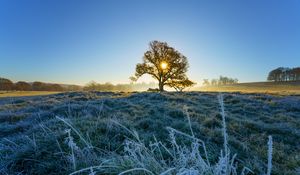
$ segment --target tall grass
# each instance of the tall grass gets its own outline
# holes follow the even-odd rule
[[[112,158],[103,161],[100,165],[88,167],[86,168],[74,171],[71,175],[83,173],[95,174],[104,172],[107,174],[117,174],[121,175],[126,174],[138,174],[161,175],[175,174],[178,175],[235,175],[239,174],[244,175],[253,173],[247,166],[239,169],[237,165],[236,154],[232,155],[228,146],[228,137],[226,127],[226,119],[223,96],[221,93],[218,97],[218,99],[220,106],[220,113],[222,117],[223,148],[221,151],[217,162],[210,162],[210,160],[206,146],[204,142],[196,137],[191,125],[191,120],[187,110],[184,108],[188,121],[191,134],[183,132],[171,127],[166,127],[167,131],[169,134],[169,143],[164,143],[157,140],[155,136],[153,138],[153,142],[147,145],[142,140],[136,131],[128,128],[117,121],[113,120],[111,122],[127,131],[129,135],[125,140],[123,146],[123,151],[120,155],[114,152],[109,153]],[[268,149],[268,160],[267,175],[271,175],[272,161],[272,137],[269,135]],[[72,126],[63,119],[58,117],[62,121],[72,128]],[[80,137],[85,143],[86,143],[84,138]],[[75,128],[72,129],[76,132]],[[91,146],[88,143],[87,146]]]
[[[268,145],[268,162],[267,175],[271,175],[272,163],[272,159],[273,145],[272,136],[267,137],[269,138]]]
[[[149,143],[149,132],[146,137],[141,137],[138,132],[124,125],[121,116],[118,121],[115,117],[100,119],[100,115],[101,111],[93,114],[95,118],[81,118],[71,117],[75,110],[69,103],[60,114],[55,113],[55,115],[62,115],[66,108],[66,118],[58,116],[50,120],[49,123],[38,123],[34,131],[28,135],[22,135],[18,137],[11,137],[5,138],[0,143],[0,174],[66,174],[67,172],[71,175],[87,174],[91,175],[100,174],[123,174],[176,175],[238,175],[255,174],[247,166],[243,167],[244,163],[237,159],[238,155],[230,149],[233,138],[227,134],[231,128],[226,126],[227,119],[226,112],[226,104],[221,93],[218,98],[221,125],[214,131],[222,133],[223,143],[221,150],[214,150],[207,147],[205,142],[197,137],[196,129],[201,131],[192,124],[194,115],[190,113],[188,107],[184,106],[181,112],[187,119],[187,124],[185,132],[174,127],[167,126],[165,130],[167,138],[166,141],[162,141],[161,135],[156,138],[155,134]],[[268,150],[266,165],[261,172],[265,170],[262,174],[267,175],[271,175],[272,169],[273,139],[270,135],[267,146]],[[108,140],[111,139],[114,147],[100,147],[104,139]],[[103,103],[100,103],[100,107],[95,109],[103,109]],[[87,124],[82,124],[82,120],[88,120]],[[68,119],[75,119],[73,123]],[[89,136],[90,131],[95,131]],[[41,120],[43,116],[37,116]],[[124,140],[123,145],[120,139]],[[216,158],[210,155],[217,155]],[[178,117],[179,121],[183,119]]]

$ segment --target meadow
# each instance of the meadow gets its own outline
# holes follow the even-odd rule
[[[0,91],[0,98],[7,97],[18,97],[31,96],[48,95],[60,93],[61,92],[47,91]]]
[[[240,83],[227,85],[211,86],[203,86],[199,88],[193,88],[193,90],[207,91],[220,92],[233,92],[252,93],[260,93],[277,94],[281,95],[283,94],[287,95],[292,94],[300,94],[300,81],[290,81],[286,82],[284,81],[282,82],[260,82]]]
[[[144,174],[178,174],[182,175],[193,174],[268,174],[268,161],[271,147],[272,174],[282,175],[286,174],[295,175],[300,173],[300,95],[289,95],[254,93],[223,93],[222,100],[217,92],[165,92],[161,93],[139,92],[134,93],[114,92],[68,92],[63,93],[41,96],[0,98],[0,174]],[[269,139],[270,134],[272,138],[272,143]]]

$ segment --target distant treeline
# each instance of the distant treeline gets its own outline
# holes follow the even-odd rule
[[[204,79],[203,81],[203,85],[206,86],[210,86],[223,85],[227,85],[234,84],[238,83],[238,79],[234,78],[230,78],[225,76],[220,76],[219,79],[212,79],[210,82],[209,79]]]
[[[93,81],[84,86],[70,85],[53,84],[36,81],[32,83],[30,83],[23,81],[19,81],[15,83],[12,81],[8,79],[4,78],[0,78],[0,90],[5,91],[14,91],[12,90],[21,91],[83,91],[81,90],[88,91],[122,91],[126,92],[133,91],[145,91],[150,88],[156,88],[158,84],[154,83],[145,83],[117,84],[115,85],[111,83],[105,83],[103,84],[97,83]]]
[[[23,81],[19,81],[15,83],[14,84],[11,80],[4,78],[0,78],[0,90],[9,91],[13,90],[22,91],[72,91],[81,90],[81,88],[80,86],[72,85],[66,85],[66,86],[58,84],[53,84],[41,82],[35,81],[37,82],[30,83]]]
[[[144,91],[150,88],[156,88],[157,86],[157,84],[155,83],[140,83],[122,84],[117,84],[115,85],[111,83],[107,83],[101,84],[93,81],[84,86],[83,89],[85,91],[123,91],[127,92],[134,91]]]
[[[277,81],[275,82],[282,81],[299,81],[300,79],[300,67],[290,68],[284,67],[280,67],[278,68],[273,70],[269,72],[267,79],[267,80],[272,81]]]

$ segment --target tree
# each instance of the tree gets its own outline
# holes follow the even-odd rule
[[[47,87],[46,90],[49,91],[63,91],[64,89],[61,85],[57,84],[49,84],[45,87]]]
[[[204,79],[203,85],[205,86],[209,86],[209,85],[213,86],[226,85],[236,84],[238,83],[238,79],[234,78],[232,78],[224,76],[220,76],[219,79],[212,79],[210,83],[208,79]]]
[[[13,90],[13,82],[11,80],[3,78],[0,78],[0,90]]]
[[[274,82],[281,81],[282,81],[282,76],[283,70],[282,68],[278,68],[276,69],[275,69],[270,72],[269,73],[267,80],[272,81],[276,81]]]
[[[174,87],[185,85],[192,85],[195,83],[190,83],[191,81],[187,79],[186,73],[189,67],[188,62],[186,57],[176,50],[168,45],[166,42],[153,41],[149,43],[150,49],[144,53],[143,62],[136,65],[135,77],[131,77],[131,80],[136,80],[145,74],[148,74],[158,81],[159,88],[160,92],[164,91],[164,86]]]
[[[173,88],[177,91],[182,92],[185,88],[190,87],[194,85],[195,85],[195,83],[187,79],[183,79],[185,80],[177,80],[179,81],[175,80],[173,81],[169,84],[168,85]]]
[[[15,90],[22,91],[30,91],[31,89],[31,85],[29,83],[22,81],[18,81],[20,82],[15,83],[14,88]]]
[[[92,81],[88,83],[83,89],[83,90],[88,91],[92,91],[96,90],[98,85],[95,81]]]
[[[279,67],[269,72],[267,79],[267,80],[272,81],[278,82],[279,81],[295,81],[300,80],[300,67],[293,68],[293,69],[285,67]]]
[[[293,68],[291,71],[293,75],[294,79],[292,80],[297,81],[299,81],[300,79],[300,67],[295,67],[297,68]]]
[[[211,85],[214,86],[218,85],[218,80],[216,79],[212,79],[211,81]]]
[[[273,70],[269,72],[267,79],[269,81],[276,81],[275,71]]]
[[[210,84],[209,80],[207,79],[203,79],[203,85],[205,86],[209,86]]]
[[[32,86],[32,90],[37,91],[46,91],[47,89],[46,84],[42,82],[33,82]]]

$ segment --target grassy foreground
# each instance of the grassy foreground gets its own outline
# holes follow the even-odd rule
[[[277,96],[261,94],[224,93],[224,102],[226,117],[229,156],[224,155],[224,128],[220,107],[216,93],[191,92],[177,93],[173,92],[165,93],[136,93],[72,92],[45,96],[21,97],[6,99],[0,99],[0,174],[66,174],[76,172],[76,174],[118,174],[124,172],[128,174],[158,174],[162,172],[169,174],[200,174],[211,167],[211,174],[218,174],[217,170],[224,170],[218,165],[225,165],[234,174],[232,167],[236,167],[238,174],[242,173],[244,166],[252,170],[254,174],[263,174],[267,173],[268,145],[268,135],[273,135],[272,174],[299,174],[300,170],[300,96]],[[230,164],[221,162],[230,160]],[[236,153],[237,158],[232,157]],[[222,149],[223,154],[219,154]]]

